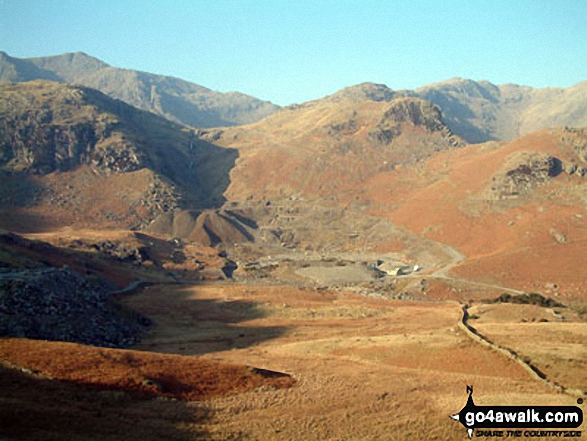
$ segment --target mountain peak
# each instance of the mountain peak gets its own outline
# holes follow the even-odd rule
[[[0,54],[0,81],[22,82],[40,79],[79,84],[100,90],[111,97],[185,125],[197,127],[212,127],[244,124],[254,122],[278,110],[280,106],[240,93],[226,93],[216,92],[199,85],[173,77],[153,74],[134,70],[116,68],[81,51],[52,56],[21,59]]]
[[[480,80],[478,81],[460,77],[454,77],[447,80],[428,84],[416,89],[418,93],[433,89],[455,90],[467,93],[475,93],[481,89],[486,89],[490,90],[494,89],[498,89],[498,87],[490,82],[485,80]]]
[[[45,70],[55,73],[59,77],[64,81],[69,82],[75,82],[79,77],[111,66],[106,63],[83,52],[73,52],[54,56],[31,58],[27,60],[39,68]]]
[[[343,99],[349,99],[359,101],[359,100],[382,101],[390,101],[396,96],[395,92],[384,84],[380,84],[368,82],[364,82],[353,86],[347,87],[328,97],[336,101]]]

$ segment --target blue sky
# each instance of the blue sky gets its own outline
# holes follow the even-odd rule
[[[567,87],[587,79],[587,0],[486,0],[325,1],[315,0],[194,0],[190,1],[120,0],[0,0],[0,49],[20,58],[83,51],[114,66],[179,77],[219,91],[239,91],[283,105],[319,98],[347,86],[367,81],[385,84],[394,89],[412,88],[458,76],[477,80],[486,79],[496,84],[515,83],[538,87]]]

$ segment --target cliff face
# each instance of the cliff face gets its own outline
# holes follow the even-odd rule
[[[10,85],[0,86],[0,165],[4,171],[22,171],[46,174],[56,171],[69,171],[82,164],[90,164],[107,172],[123,172],[136,170],[147,165],[148,161],[131,140],[124,137],[124,130],[119,119],[107,110],[99,108],[99,97],[94,91],[76,87],[60,86],[49,83],[33,83],[25,87]]]
[[[449,127],[443,121],[440,109],[436,106],[424,100],[405,98],[400,98],[391,102],[391,107],[386,111],[381,119],[374,129],[369,132],[369,138],[384,144],[390,144],[395,137],[399,136],[402,132],[401,123],[408,123],[413,126],[417,126],[422,128],[431,133],[438,132],[447,140],[449,144],[455,147],[465,145],[465,143],[453,134]]]

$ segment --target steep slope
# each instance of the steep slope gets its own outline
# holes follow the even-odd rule
[[[77,79],[93,72],[109,67],[109,65],[101,61],[82,52],[68,53],[56,56],[41,57],[19,60],[23,63],[29,63],[46,72],[49,72],[57,77],[59,80],[67,82],[76,82]]]
[[[440,153],[414,168],[376,174],[365,184],[363,197],[371,202],[371,214],[384,217],[416,234],[447,244],[466,254],[467,260],[454,270],[454,274],[491,284],[515,286],[520,289],[542,291],[556,286],[563,298],[584,298],[583,287],[587,281],[580,269],[587,265],[584,243],[587,238],[587,202],[585,198],[587,166],[583,153],[587,145],[587,132],[580,130],[551,129],[531,133],[510,143],[488,143]]]
[[[110,96],[116,98],[141,109],[146,110],[181,124],[197,127],[229,126],[254,122],[276,111],[279,107],[266,101],[262,101],[247,95],[235,92],[223,93],[215,92],[202,86],[175,78],[131,70],[115,68],[97,59],[80,52],[48,57],[21,59],[8,56],[5,52],[0,52],[0,80],[18,82],[44,79],[79,84],[97,89]]]
[[[0,83],[0,150],[2,221],[4,227],[25,231],[43,229],[61,225],[109,225],[129,228],[146,226],[152,219],[176,207],[203,208],[220,206],[224,200],[222,195],[228,184],[228,173],[236,158],[236,151],[217,147],[196,137],[193,133],[164,119],[112,99],[93,89],[50,82],[37,81],[22,84]]]
[[[543,128],[566,126],[580,126],[587,125],[587,82],[583,82],[567,89],[553,88],[539,89],[511,84],[497,86],[487,81],[476,82],[471,80],[456,78],[444,82],[428,85],[414,91],[417,96],[432,102],[440,107],[448,125],[458,134],[472,143],[483,142],[491,140],[512,140],[518,137]]]
[[[0,51],[0,80],[4,81],[19,82],[32,81],[37,79],[58,81],[59,77],[54,73],[43,69],[28,61],[12,57],[4,52]]]
[[[231,183],[226,194],[227,199],[235,201],[258,200],[264,197],[281,199],[296,195],[303,195],[310,198],[320,197],[344,199],[373,174],[419,161],[437,151],[451,149],[465,144],[460,138],[454,135],[442,120],[439,109],[428,102],[415,98],[398,98],[390,102],[352,99],[341,97],[335,100],[324,99],[285,109],[253,125],[203,133],[203,137],[221,145],[238,149],[240,157],[231,173]]]

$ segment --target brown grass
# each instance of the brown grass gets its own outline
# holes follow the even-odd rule
[[[15,369],[0,364],[0,437],[11,440],[42,441],[140,441],[168,439],[179,440],[211,439],[201,428],[201,424],[211,416],[206,406],[200,403],[189,406],[184,401],[168,400],[147,400],[116,391],[96,391],[79,384],[69,382],[49,380],[38,376],[32,376]],[[191,425],[191,430],[186,430],[187,424]]]
[[[294,380],[286,375],[277,378],[265,377],[246,367],[175,355],[164,355],[133,351],[89,347],[70,343],[36,341],[24,339],[0,338],[0,358],[6,362],[28,369],[43,377],[84,385],[95,390],[112,390],[123,391],[145,397],[163,397],[187,400],[203,400],[222,395],[242,392],[264,386],[280,388],[293,386]]]
[[[152,286],[127,300],[129,305],[152,316],[158,324],[141,348],[156,351],[205,354],[205,358],[240,364],[250,364],[293,373],[298,381],[295,388],[265,392],[256,391],[207,401],[216,418],[203,424],[206,429],[222,438],[237,434],[245,438],[269,440],[290,439],[355,439],[359,440],[376,439],[460,439],[465,435],[461,426],[449,420],[448,415],[457,411],[465,404],[465,384],[475,384],[478,404],[534,404],[574,403],[534,380],[516,363],[498,352],[479,345],[462,332],[457,325],[462,309],[454,302],[415,302],[391,301],[358,295],[343,291],[318,291],[287,286],[213,285],[173,287]],[[267,329],[281,329],[278,333],[268,334]],[[444,287],[439,283],[434,289],[439,293]]]

